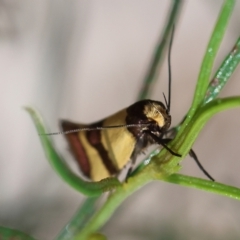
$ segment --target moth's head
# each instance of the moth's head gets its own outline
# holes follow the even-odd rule
[[[171,117],[169,113],[168,112],[167,108],[162,102],[150,100],[144,100],[137,102],[129,107],[128,109],[127,107],[127,124],[149,124],[146,126],[140,127],[136,129],[132,129],[132,131],[140,133],[144,131],[150,131],[156,135],[159,136],[163,133],[170,127],[171,121]]]
[[[171,117],[167,109],[163,103],[161,102],[149,100],[149,101],[145,106],[143,111],[149,123],[151,123],[148,128],[149,128],[150,131],[158,135],[159,134],[166,131],[170,126],[171,122]]]

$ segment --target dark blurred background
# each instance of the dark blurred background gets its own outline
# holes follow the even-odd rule
[[[31,119],[22,107],[27,105],[35,107],[41,112],[51,132],[58,131],[58,119],[65,118],[83,123],[89,123],[103,118],[135,102],[139,91],[158,37],[164,26],[171,2],[166,0],[99,1],[95,0],[82,1],[42,0],[31,1],[25,0],[0,0],[0,79],[1,83],[0,94],[1,118],[0,133],[0,224],[28,232],[38,239],[52,239],[68,221],[86,197],[73,190],[60,179],[47,162]],[[240,203],[221,196],[160,182],[147,185],[124,202],[102,231],[112,240],[171,239],[240,239]],[[194,89],[203,55],[223,1],[209,0],[184,1],[176,29],[172,54],[172,65],[173,83],[171,112],[174,126],[180,121],[190,106]],[[240,166],[239,148],[240,132],[240,108],[217,115],[208,123],[194,145],[194,149],[205,167],[217,181],[234,186],[240,186],[239,170]],[[239,35],[240,17],[240,2],[237,3],[214,67],[216,69],[230,50]],[[167,65],[165,60],[158,82],[154,87],[151,98],[157,100],[163,101],[162,92],[167,92]],[[239,68],[220,96],[240,95]],[[205,177],[192,160],[188,157],[183,163],[182,173],[200,177]],[[63,136],[55,136],[54,140],[59,151],[72,163]]]

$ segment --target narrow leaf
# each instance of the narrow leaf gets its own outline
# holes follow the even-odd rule
[[[104,192],[112,190],[121,185],[117,178],[107,178],[102,180],[98,182],[91,182],[85,181],[72,172],[69,168],[65,162],[55,149],[54,145],[50,139],[48,135],[41,135],[40,138],[46,156],[55,171],[61,176],[63,180],[76,190],[88,196],[92,197],[101,195]],[[32,118],[39,134],[46,134],[47,132],[40,117],[34,109],[28,107],[24,109],[26,109]]]

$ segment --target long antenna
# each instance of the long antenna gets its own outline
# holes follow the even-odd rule
[[[167,109],[170,114],[171,98],[171,79],[172,81],[171,72],[171,52],[173,39],[174,33],[174,24],[172,27],[172,31],[170,41],[168,55],[168,71],[169,79],[168,94],[168,102]]]
[[[88,131],[103,130],[119,128],[132,128],[145,126],[149,126],[151,124],[149,123],[145,123],[147,124],[141,123],[137,124],[127,124],[123,125],[107,126],[88,127],[84,127],[70,130],[66,131],[62,131],[50,133],[39,133],[40,136],[47,135],[58,135],[63,134],[65,135],[74,133],[84,131]]]

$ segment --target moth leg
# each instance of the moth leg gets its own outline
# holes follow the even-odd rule
[[[156,135],[151,132],[149,132],[149,133],[154,140],[160,145],[161,145],[165,148],[173,155],[179,157],[181,157],[181,155],[177,153],[176,153],[169,148],[166,144],[167,143],[173,139],[162,139],[161,137],[157,137]]]
[[[210,180],[215,181],[213,177],[205,170],[203,166],[198,159],[197,155],[196,154],[193,150],[194,149],[190,149],[189,153],[190,157],[192,157],[194,161],[195,161],[197,165],[204,174],[206,176],[210,179]],[[171,141],[173,139],[168,138],[166,139],[161,139],[166,143],[167,143]],[[164,144],[163,146],[165,147]]]
[[[135,159],[131,159],[131,162],[128,170],[125,178],[125,180],[126,182],[129,177],[130,177],[132,172],[133,172],[133,168],[135,164],[136,160],[136,157]]]
[[[211,176],[204,168],[198,159],[196,153],[192,150],[194,149],[190,149],[189,154],[194,160],[200,169],[210,180],[215,181],[213,177],[211,177]]]
[[[144,140],[140,138],[136,143],[135,146],[133,153],[132,153],[130,158],[131,160],[129,168],[127,172],[125,180],[127,180],[128,177],[130,177],[137,159],[137,157],[142,150],[147,144],[147,143],[143,141]]]

